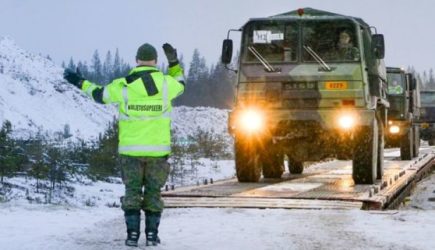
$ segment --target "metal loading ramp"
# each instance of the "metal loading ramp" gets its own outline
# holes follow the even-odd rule
[[[162,193],[166,208],[193,207],[260,208],[311,209],[382,209],[399,204],[405,193],[414,183],[420,179],[422,174],[431,171],[435,155],[431,148],[421,148],[419,156],[410,161],[401,161],[393,151],[386,151],[384,158],[384,173],[383,178],[372,185],[353,185],[351,161],[331,161],[316,164],[310,167],[302,175],[291,175],[287,173],[280,179],[262,179],[257,183],[240,183],[235,179],[220,181],[213,184],[181,188],[174,190]]]

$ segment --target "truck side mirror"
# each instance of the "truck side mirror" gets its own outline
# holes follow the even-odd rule
[[[374,54],[377,59],[383,59],[385,56],[385,47],[384,36],[381,34],[376,34],[372,35],[372,49]]]
[[[411,85],[411,89],[414,90],[418,89],[417,88],[417,85],[416,87],[417,83],[417,82],[415,78],[413,76],[412,78]]]
[[[233,50],[233,41],[230,39],[225,39],[223,42],[222,51],[221,60],[223,64],[227,64],[231,63]]]
[[[416,89],[416,80],[413,76],[413,74],[410,73],[406,74],[406,75],[408,79],[409,85],[410,90],[412,91]]]

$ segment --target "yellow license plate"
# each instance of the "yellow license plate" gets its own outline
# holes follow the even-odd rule
[[[429,128],[429,124],[427,123],[422,123],[421,126],[421,128],[425,128],[423,129]]]
[[[344,81],[339,81],[335,82],[326,82],[325,84],[325,88],[329,90],[338,90],[347,89],[348,87],[348,83]]]

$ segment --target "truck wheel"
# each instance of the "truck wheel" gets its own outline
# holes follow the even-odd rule
[[[293,174],[302,174],[304,169],[303,162],[299,161],[297,161],[293,159],[289,156],[288,159],[288,168],[290,173]]]
[[[414,134],[413,132],[414,137],[413,144],[413,155],[414,157],[418,157],[419,153],[420,143],[420,139],[419,128],[415,126],[414,129]]]
[[[373,184],[376,180],[378,161],[378,144],[379,140],[378,135],[378,124],[375,118],[371,126],[362,126],[356,134],[355,137],[355,142],[353,158],[352,163],[353,168],[352,175],[355,184]]]
[[[262,164],[263,174],[264,178],[281,178],[282,175],[284,171],[284,154],[280,152],[277,150],[265,150],[262,154]]]
[[[400,148],[401,160],[411,160],[413,157],[412,150],[413,152],[413,141],[414,141],[412,128],[413,127],[409,128],[407,132],[402,136],[400,144]]]
[[[377,179],[382,179],[383,174],[384,156],[385,137],[384,130],[384,126],[382,122],[379,122],[378,129],[379,127],[378,134],[378,146],[377,165]]]
[[[235,138],[235,158],[236,172],[237,178],[239,182],[258,182],[260,178],[261,174],[261,162],[260,157],[259,150],[258,146],[253,143],[245,142],[241,142],[239,138]]]

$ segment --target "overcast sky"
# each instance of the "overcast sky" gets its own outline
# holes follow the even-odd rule
[[[104,57],[106,50],[119,48],[121,56],[132,65],[137,47],[146,41],[158,47],[160,58],[164,58],[161,43],[168,42],[174,45],[189,63],[194,48],[198,48],[209,64],[217,62],[220,54],[222,41],[225,37],[228,29],[241,27],[250,17],[264,17],[293,10],[302,7],[310,7],[363,18],[367,23],[377,28],[378,32],[385,35],[386,43],[386,65],[406,67],[413,64],[418,71],[435,68],[435,4],[435,0],[300,0],[269,0],[265,1],[255,0],[157,0],[153,1],[141,0],[0,0],[0,36],[7,35],[14,39],[18,45],[34,53],[49,54],[58,64],[72,56],[76,59],[89,61],[92,54],[97,48]]]

